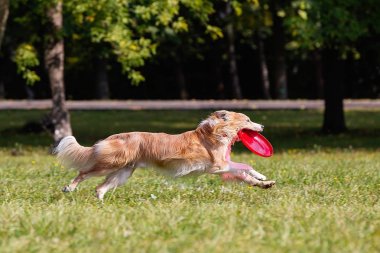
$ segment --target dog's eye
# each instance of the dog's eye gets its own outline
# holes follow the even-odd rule
[[[250,122],[250,119],[245,120],[248,122]]]
[[[220,116],[221,118],[222,119],[225,121],[227,121],[227,115],[226,114],[223,114]]]

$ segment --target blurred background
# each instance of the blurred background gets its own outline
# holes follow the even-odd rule
[[[340,133],[346,130],[343,98],[378,98],[380,94],[380,8],[377,0],[360,1],[352,0],[286,0],[282,1],[266,0],[130,0],[98,0],[94,1],[74,0],[59,1],[53,0],[0,0],[0,99],[52,99],[52,113],[42,124],[54,134],[56,140],[71,133],[69,113],[65,105],[65,100],[151,99],[300,99],[324,99],[323,131],[329,133]]]
[[[60,10],[64,22],[58,30],[52,31],[48,11],[54,1],[1,0],[1,46],[0,99],[50,99],[50,87],[44,56],[52,36],[64,39],[64,76],[67,98],[76,100],[87,99],[248,99],[323,98],[323,87],[332,79],[342,81],[342,95],[347,98],[379,98],[380,91],[380,8],[376,0],[362,1],[348,0],[295,0],[277,1],[269,0],[209,1],[205,0],[141,1],[98,0],[94,1],[64,0]]]

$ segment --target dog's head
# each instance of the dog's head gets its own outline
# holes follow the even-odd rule
[[[209,137],[212,142],[219,142],[223,144],[230,144],[234,142],[239,140],[237,133],[243,129],[248,129],[259,132],[263,132],[264,126],[257,123],[252,122],[249,117],[244,114],[222,110],[213,113],[206,119],[202,121],[199,125],[197,129],[199,131],[204,135]]]

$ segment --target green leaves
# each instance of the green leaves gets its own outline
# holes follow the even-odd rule
[[[218,26],[207,25],[206,28],[206,33],[208,33],[214,41],[215,40],[225,37],[224,36],[221,28],[217,27]]]
[[[291,37],[291,41],[288,44],[287,48],[291,50],[304,50],[308,51],[323,48],[327,48],[339,50],[344,59],[350,53],[356,60],[361,56],[354,47],[358,40],[368,35],[373,27],[380,27],[380,13],[375,11],[379,8],[376,1],[367,1],[363,3],[359,1],[351,0],[321,0],[317,1],[305,0],[294,0],[287,8],[288,15],[285,19],[285,23],[288,33]]]
[[[174,31],[179,32],[187,32],[189,29],[188,25],[186,21],[183,17],[179,17],[176,21],[173,22],[173,27]]]
[[[37,56],[37,52],[31,44],[25,43],[19,46],[16,51],[13,60],[17,65],[17,70],[22,76],[26,81],[28,85],[32,85],[36,82],[40,80],[40,78],[37,74],[32,68],[37,66],[39,65],[39,61]]]
[[[72,32],[79,35],[85,39],[89,39],[91,43],[101,45],[102,48],[109,47],[110,50],[120,63],[124,72],[126,72],[134,85],[138,84],[144,80],[143,76],[137,69],[143,66],[147,60],[151,59],[155,55],[157,47],[164,37],[178,37],[179,34],[189,32],[191,28],[191,23],[190,19],[194,19],[205,25],[205,32],[210,34],[212,38],[216,39],[223,36],[221,29],[211,26],[207,26],[208,17],[214,10],[211,1],[197,0],[193,1],[185,0],[165,0],[159,1],[149,0],[145,1],[133,0],[128,2],[116,0],[102,0],[94,1],[72,0],[65,1],[67,18],[74,22]],[[191,14],[185,16],[182,12]]]
[[[300,8],[297,12],[300,17],[304,20],[307,20],[308,19],[308,15],[306,11],[301,9]]]
[[[60,36],[64,36],[66,45],[71,47],[71,58],[85,58],[90,61],[94,55],[107,58],[115,57],[133,84],[137,84],[143,81],[145,77],[137,70],[149,60],[153,58],[159,45],[167,40],[174,41],[180,46],[186,41],[199,41],[208,36],[215,40],[223,37],[222,29],[210,23],[209,17],[215,12],[213,1],[205,0],[133,0],[129,1],[119,0],[96,0],[92,1],[76,0],[65,0],[63,4],[64,26]],[[41,34],[47,24],[45,13],[46,9],[54,0],[40,0],[36,1],[26,0],[14,0],[11,12],[17,14],[12,18],[23,27],[30,27],[25,34],[20,34],[19,41],[27,41],[31,44],[25,44],[18,48],[14,61],[18,64],[19,71],[29,84],[37,82],[39,78],[36,72],[31,69],[38,65],[38,52],[30,45],[32,44],[39,48],[43,48],[43,44],[46,39],[46,34]],[[194,28],[196,33],[203,30],[199,39],[193,40],[186,33],[194,32]],[[239,1],[234,1],[234,10],[238,15],[240,6]],[[72,60],[68,63],[75,65]],[[83,61],[77,60],[78,64]]]

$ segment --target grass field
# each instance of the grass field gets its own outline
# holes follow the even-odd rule
[[[278,183],[274,188],[267,190],[248,187],[242,184],[224,184],[215,176],[208,175],[172,180],[148,170],[137,170],[126,185],[106,195],[104,203],[100,203],[94,196],[94,188],[101,179],[94,179],[84,182],[76,192],[65,194],[59,190],[75,176],[75,172],[62,168],[48,152],[51,140],[46,133],[27,133],[21,130],[26,121],[38,120],[46,111],[0,111],[0,252],[380,252],[380,111],[350,111],[346,113],[349,132],[336,136],[327,136],[317,133],[323,117],[320,111],[273,111],[245,112],[255,121],[266,125],[264,135],[274,144],[275,154],[272,158],[261,158],[250,153],[239,144],[234,148],[233,159],[254,165],[259,171]],[[195,127],[210,111],[140,111],[132,112],[112,111],[72,112],[73,128],[79,142],[88,145],[112,133],[137,130],[177,133]]]

